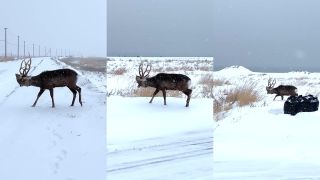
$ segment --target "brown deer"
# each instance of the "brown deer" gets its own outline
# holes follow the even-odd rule
[[[161,90],[163,94],[164,101],[164,105],[166,105],[166,90],[176,90],[181,91],[185,94],[187,95],[186,107],[190,106],[189,105],[190,100],[192,91],[190,88],[191,80],[188,76],[180,74],[176,74],[158,73],[158,74],[154,76],[149,78],[149,74],[151,70],[151,65],[148,64],[146,68],[144,70],[142,62],[139,66],[139,76],[136,76],[136,82],[138,83],[138,87],[142,86],[143,87],[152,87],[156,88],[156,89],[149,103],[152,103],[153,100],[155,95]]]
[[[34,103],[31,107],[35,107],[37,102],[39,98],[46,89],[50,90],[50,94],[52,101],[52,106],[54,109],[55,105],[53,95],[53,89],[56,87],[63,87],[67,86],[73,94],[73,98],[71,106],[74,106],[74,102],[76,97],[77,90],[79,94],[79,102],[82,107],[81,94],[81,89],[80,87],[76,85],[77,79],[77,73],[74,71],[70,69],[61,69],[49,71],[45,71],[36,76],[28,76],[28,72],[30,71],[31,65],[31,57],[29,57],[29,59],[26,63],[25,58],[22,62],[19,70],[20,74],[16,74],[16,79],[20,86],[35,86],[40,88],[40,90]]]
[[[273,100],[278,96],[282,96],[281,97],[283,101],[283,96],[297,96],[297,88],[295,86],[289,85],[279,85],[278,87],[274,88],[275,84],[276,84],[276,80],[274,79],[269,78],[268,82],[268,86],[266,87],[267,93],[268,94],[276,94],[276,95]]]

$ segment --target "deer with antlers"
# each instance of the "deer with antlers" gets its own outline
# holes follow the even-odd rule
[[[52,107],[54,108],[55,106],[53,94],[53,89],[56,87],[63,87],[67,86],[73,94],[73,97],[71,106],[74,106],[74,102],[76,97],[77,91],[79,94],[79,102],[82,107],[81,94],[81,89],[80,87],[76,85],[77,79],[77,73],[74,71],[70,69],[61,69],[49,71],[45,71],[36,76],[28,76],[28,72],[30,71],[32,60],[31,62],[31,58],[29,55],[29,60],[25,62],[25,58],[21,63],[20,68],[19,70],[20,74],[16,74],[16,79],[20,86],[35,86],[40,88],[40,90],[34,103],[31,107],[35,107],[37,102],[39,98],[45,90],[49,89],[52,102]]]
[[[274,79],[269,78],[268,82],[268,86],[266,87],[267,93],[268,94],[276,94],[276,95],[273,100],[278,96],[282,96],[281,97],[283,101],[283,96],[297,96],[297,88],[295,86],[289,85],[279,85],[278,87],[274,88],[275,84],[276,84],[276,80]]]
[[[192,91],[190,88],[191,83],[191,79],[187,76],[182,74],[176,74],[158,73],[158,74],[154,76],[149,78],[149,74],[151,70],[151,66],[149,63],[144,70],[142,62],[139,66],[139,76],[136,76],[136,82],[138,83],[138,87],[152,87],[156,88],[151,99],[149,103],[152,103],[153,100],[155,95],[161,90],[163,94],[164,101],[164,105],[166,105],[166,90],[177,90],[183,92],[186,96],[187,94],[186,107],[190,106],[189,105]]]

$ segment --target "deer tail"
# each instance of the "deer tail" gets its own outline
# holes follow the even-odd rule
[[[189,90],[191,87],[191,79],[189,79],[187,83],[188,85]]]

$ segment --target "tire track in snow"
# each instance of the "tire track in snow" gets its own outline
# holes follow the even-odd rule
[[[206,139],[198,139],[182,141],[169,143],[159,144],[146,146],[144,147],[134,147],[125,149],[117,150],[117,149],[111,152],[108,153],[111,154],[115,154],[124,152],[140,150],[147,149],[155,148],[159,148],[159,150],[164,149],[162,150],[174,149],[178,147],[188,146],[195,145],[203,145],[208,144],[212,145],[212,139],[204,138]],[[210,138],[212,138],[211,136]],[[155,140],[156,142],[156,139]]]
[[[161,163],[166,163],[166,162],[178,160],[183,159],[191,158],[204,155],[212,154],[212,148],[204,148],[206,149],[201,149],[192,151],[175,154],[166,156],[156,157],[158,158],[153,158],[127,163],[119,164],[118,166],[120,167],[111,168],[113,169],[108,169],[107,172],[110,172],[123,170],[135,168],[144,166],[148,166]]]
[[[126,148],[119,150],[115,149],[115,150],[107,154],[107,172],[111,177],[113,173],[121,173],[123,174],[127,171],[135,171],[139,168],[144,168],[157,169],[153,166],[165,166],[171,163],[177,163],[182,162],[189,159],[196,159],[200,157],[212,157],[213,149],[213,142],[212,133],[210,132],[204,133],[199,132],[186,135],[188,134],[183,134],[178,137],[174,137],[158,138],[143,140],[139,142],[135,142],[138,144],[130,148]]]

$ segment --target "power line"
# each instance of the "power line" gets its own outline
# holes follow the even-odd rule
[[[7,29],[9,28],[4,28],[5,32],[5,58],[7,58]]]
[[[38,55],[41,56],[49,56],[54,55],[54,49],[56,49],[56,56],[71,56],[71,54],[70,50],[66,48],[56,47],[55,48],[46,46],[42,46],[42,53],[40,44],[34,43],[28,43],[31,42],[27,39],[25,39],[19,35],[11,29],[6,27],[1,27],[0,25],[0,29],[4,29],[4,33],[5,35],[4,39],[0,39],[0,45],[1,49],[4,49],[4,53],[5,57],[11,54],[12,55],[16,55],[19,59],[21,55],[20,50],[21,41],[23,41],[23,57],[24,55],[25,57],[27,52],[31,52],[30,55],[32,52],[32,56],[37,56],[36,50],[39,50]]]
[[[20,58],[19,53],[19,40],[20,36],[18,34],[17,38],[18,36],[18,42],[17,55],[18,60]]]

